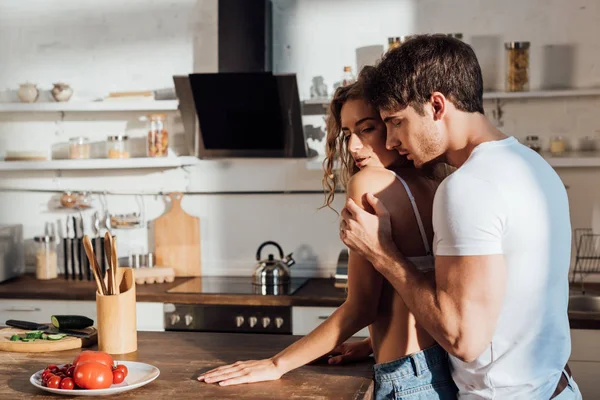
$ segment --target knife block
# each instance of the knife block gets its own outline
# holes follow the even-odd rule
[[[121,276],[119,287],[120,294],[116,295],[103,295],[97,291],[96,296],[98,341],[98,350],[111,354],[124,354],[137,351],[136,301],[136,288],[134,274],[132,268],[119,268],[119,276]]]

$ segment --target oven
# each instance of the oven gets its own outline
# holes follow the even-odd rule
[[[164,305],[165,317],[165,331],[190,331],[213,332],[290,334],[292,334],[291,315],[291,306],[258,306],[236,305],[215,305],[177,304],[168,303]]]
[[[182,331],[248,333],[292,334],[292,309],[290,305],[285,306],[269,305],[245,305],[215,304],[217,301],[210,301],[211,304],[194,304],[195,295],[209,296],[214,295],[237,295],[256,297],[264,297],[291,296],[310,279],[308,278],[292,278],[289,284],[276,287],[277,290],[253,284],[251,278],[245,277],[198,277],[189,280],[169,290],[168,293],[176,293],[180,295],[189,296],[189,300],[181,303],[168,303],[164,305],[164,321],[166,331]]]

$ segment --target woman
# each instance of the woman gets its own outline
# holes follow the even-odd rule
[[[454,399],[457,390],[450,376],[447,355],[416,322],[400,297],[367,260],[350,251],[348,265],[348,299],[323,323],[312,332],[270,359],[240,362],[215,369],[200,376],[197,380],[224,385],[230,385],[279,379],[282,375],[337,349],[356,355],[373,353],[375,358],[375,397],[400,399],[418,392],[421,399]],[[363,198],[366,192],[376,193],[390,211],[395,244],[423,271],[431,270],[433,265],[430,249],[433,236],[432,219],[432,207],[434,194],[439,182],[414,167],[411,162],[394,150],[386,150],[386,127],[377,110],[368,105],[363,98],[362,87],[373,69],[364,68],[356,84],[337,89],[330,106],[327,124],[327,157],[325,163],[324,185],[327,191],[325,205],[330,207],[337,183],[332,172],[335,160],[341,159],[341,181],[346,187],[347,196],[366,208],[370,207]],[[371,338],[357,344],[342,343],[365,326],[369,326]]]

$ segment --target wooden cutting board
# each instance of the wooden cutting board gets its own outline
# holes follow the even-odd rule
[[[156,265],[173,268],[175,272],[175,276],[184,277],[192,277],[201,276],[200,218],[188,214],[182,209],[181,204],[183,193],[170,193],[171,203],[171,209],[163,215],[157,218],[154,222],[154,236]]]
[[[60,351],[74,349],[91,346],[97,342],[97,331],[93,326],[79,331],[91,334],[90,338],[83,339],[71,336],[67,336],[59,340],[52,341],[50,340],[37,340],[30,342],[14,341],[10,341],[10,337],[14,334],[24,334],[26,330],[15,328],[8,328],[0,329],[0,351],[27,353],[35,353]]]

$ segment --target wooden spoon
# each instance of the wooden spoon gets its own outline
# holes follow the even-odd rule
[[[101,271],[94,253],[94,250],[90,239],[88,235],[84,235],[83,242],[87,257],[94,275],[95,280],[98,292],[103,295],[107,295],[107,289],[104,281],[101,276]]]
[[[113,272],[113,268],[112,261],[113,263],[112,252],[113,245],[112,242],[112,237],[107,231],[105,234],[104,246],[105,254],[107,260],[108,266],[106,273],[107,277],[107,282],[108,294],[111,295],[115,294],[114,291]]]
[[[114,294],[118,295],[120,292],[119,283],[120,285],[119,274],[118,255],[117,251],[116,238],[114,238],[112,242],[112,269],[114,290]]]

